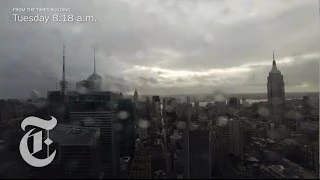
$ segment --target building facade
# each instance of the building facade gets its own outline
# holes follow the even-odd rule
[[[283,124],[284,109],[285,95],[283,76],[276,66],[276,62],[274,59],[274,53],[273,56],[273,63],[271,71],[269,73],[267,87],[268,95],[269,111],[269,115],[270,113],[269,119],[271,123],[274,123],[275,127],[279,127],[278,126]]]
[[[82,125],[86,127],[93,127],[100,128],[100,142],[99,142],[101,157],[102,168],[104,173],[104,178],[116,178],[118,174],[119,170],[120,157],[119,153],[119,149],[116,135],[117,135],[115,130],[114,125],[117,119],[115,111],[97,111],[95,112],[70,112],[70,119],[72,123],[76,123],[78,121],[82,121]]]

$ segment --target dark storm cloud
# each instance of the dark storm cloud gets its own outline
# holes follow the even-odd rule
[[[316,91],[319,87],[319,59],[313,59],[303,64],[301,63],[289,66],[284,66],[282,71],[285,77],[286,81],[285,81],[287,86],[305,87],[309,87],[310,89]]]
[[[106,74],[102,77],[103,79],[103,89],[105,90],[119,92],[126,92],[130,90],[129,87],[129,82],[128,82],[124,79],[120,77],[116,77],[111,75]]]
[[[139,81],[140,80],[142,84],[147,84],[151,83],[152,84],[157,84],[158,82],[158,80],[154,78],[139,77]]]
[[[304,91],[317,91],[317,90],[319,86],[319,76],[316,75],[319,74],[319,60],[317,59],[311,59],[305,62],[301,61],[297,63],[288,64],[284,65],[278,65],[278,68],[281,72],[284,77],[284,79],[285,85],[287,90],[291,91],[295,91],[295,88],[299,87],[304,89]],[[262,74],[268,74],[271,68],[267,66],[259,66],[261,67],[254,69],[256,70],[249,74],[244,85],[251,86],[260,86],[260,87],[265,89],[265,88],[267,84],[267,76],[261,75]]]
[[[27,97],[32,89],[36,89],[44,96],[48,90],[56,89],[56,84],[61,80],[62,44],[66,44],[66,71],[67,79],[73,86],[77,81],[87,78],[93,71],[93,48],[96,49],[97,72],[104,78],[104,90],[114,90],[126,92],[133,91],[135,87],[141,87],[143,92],[150,93],[156,93],[163,92],[172,93],[184,91],[193,93],[210,92],[214,89],[230,89],[248,92],[265,91],[265,84],[269,66],[260,66],[259,62],[272,61],[272,49],[276,50],[277,59],[308,54],[315,54],[318,50],[318,10],[316,1],[260,1],[198,1],[158,1],[154,0],[146,1],[117,0],[103,1],[87,1],[81,0],[76,3],[70,0],[46,1],[39,0],[25,1],[14,0],[10,1],[0,1],[0,11],[4,13],[0,18],[0,84],[6,88],[0,88],[0,97]],[[62,7],[71,8],[70,14],[76,15],[93,15],[98,21],[93,23],[31,23],[13,22],[12,9],[16,7]],[[318,84],[318,68],[313,60],[307,62],[302,59],[281,66],[287,85],[286,90],[295,91],[317,90]],[[45,15],[52,15],[52,13],[41,13]],[[246,67],[250,64],[250,70]]]

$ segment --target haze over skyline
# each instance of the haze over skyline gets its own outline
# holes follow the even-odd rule
[[[62,44],[66,45],[66,80],[71,82],[74,91],[76,82],[86,78],[93,72],[93,48],[96,48],[97,73],[103,77],[103,90],[120,91],[133,94],[135,87],[140,94],[208,94],[217,90],[227,93],[246,93],[267,92],[267,77],[272,65],[272,51],[275,50],[275,58],[279,69],[284,76],[285,92],[319,92],[319,6],[316,0],[305,1],[299,0],[273,0],[269,1],[259,0],[252,1],[246,0],[237,1],[233,0],[202,1],[138,0],[132,1],[128,0],[88,1],[81,0],[76,4],[69,0],[45,1],[38,0],[24,1],[8,1],[0,1],[0,9],[3,14],[0,18],[0,85],[0,98],[29,97],[31,90],[35,89],[45,96],[47,90],[56,90],[56,85],[62,78]],[[40,23],[14,22],[12,9],[18,7],[57,7],[70,8],[72,12],[66,12],[61,14],[86,15],[94,16],[97,22],[78,23],[80,22]],[[52,15],[52,12],[47,12],[42,15]],[[20,15],[31,15],[26,12]]]

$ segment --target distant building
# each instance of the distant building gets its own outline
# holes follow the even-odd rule
[[[135,156],[132,163],[130,167],[130,170],[129,179],[151,179],[151,156],[149,151],[145,149],[140,149],[136,151]]]
[[[234,97],[230,97],[228,101],[228,105],[231,107],[236,108],[234,109],[238,109],[240,105],[240,100],[238,98]]]
[[[177,117],[177,121],[186,121],[186,117],[187,105],[185,104],[178,104],[176,108],[175,109]]]
[[[303,96],[302,103],[302,111],[303,115],[310,115],[311,113],[311,101],[309,96]]]
[[[213,164],[215,169],[219,170],[221,171],[224,167],[226,164],[227,154],[228,156],[230,145],[230,136],[229,125],[227,124],[225,125],[216,125],[215,130],[215,135],[214,133],[215,138],[214,151],[213,158],[214,162]]]
[[[225,168],[222,171],[223,176],[224,178],[235,179],[253,179],[253,175],[251,167],[249,166],[248,165],[243,159],[233,155],[229,154],[227,160]]]
[[[274,124],[277,128],[278,126],[283,124],[284,109],[285,95],[283,76],[279,70],[277,69],[276,62],[274,58],[274,52],[273,54],[273,63],[271,71],[269,73],[267,87],[268,94],[268,98],[270,117],[270,122],[274,123]]]
[[[152,96],[152,121],[151,119],[152,128],[151,133],[155,133],[160,132],[160,130],[162,127],[162,119],[161,115],[162,117],[161,110],[161,104],[160,97],[158,96]]]
[[[184,158],[183,145],[182,141],[178,141],[175,147],[174,156],[174,166],[173,164],[174,170],[174,174],[176,175],[177,179],[182,179],[184,175],[184,165],[185,167],[184,160],[185,162]]]
[[[96,73],[96,69],[95,54],[95,50],[94,53],[94,70],[93,74],[88,77],[87,80],[83,80],[76,83],[76,86],[77,92],[82,93],[94,92],[98,92],[101,91],[102,81],[102,77]]]
[[[195,101],[194,104],[194,113],[196,117],[198,117],[200,108],[200,104],[199,101]]]
[[[22,103],[17,100],[10,99],[12,100],[0,100],[0,123],[3,123],[11,119],[13,119],[23,117],[23,112],[21,108],[22,108]]]
[[[255,127],[245,127],[247,126],[243,127],[243,142],[244,148],[251,143],[251,138],[257,136],[256,129]]]
[[[217,116],[225,116],[227,113],[227,105],[225,101],[218,101],[214,103],[215,107],[215,112]]]
[[[230,97],[228,101],[228,115],[231,116],[237,116],[239,115],[240,105],[240,100],[238,98],[234,97]]]
[[[309,178],[303,176],[303,168],[285,159],[281,159],[281,164],[283,165],[274,165],[262,166],[261,169],[262,174],[262,178],[264,178],[271,179],[269,178],[276,179],[298,179]],[[314,178],[313,176],[312,180]]]
[[[119,139],[120,155],[121,157],[125,156],[129,156],[132,157],[134,152],[135,140],[136,136],[135,129],[135,118],[136,120],[135,113],[136,115],[135,109],[135,105],[132,101],[131,99],[120,99],[118,102],[118,121],[119,129],[118,133],[119,135]]]
[[[262,176],[263,178],[270,179],[284,179],[286,178],[283,172],[284,167],[280,165],[271,165],[269,166],[262,166],[261,170]]]
[[[195,131],[189,131],[189,161],[190,167],[189,172],[191,180],[192,179],[210,179],[211,177],[211,163],[209,145],[209,131],[207,130],[197,130]]]
[[[319,141],[319,122],[313,121],[303,121],[305,122],[300,122],[300,132],[308,136],[309,141]]]
[[[134,94],[134,102],[136,103],[138,100],[138,94],[137,89],[135,89]]]
[[[77,93],[74,91],[69,91],[65,93],[67,94],[62,94],[61,91],[48,91],[47,94],[47,100],[48,104],[49,112],[52,116],[56,117],[58,121],[58,123],[62,123],[65,124],[69,123],[68,118],[68,113],[70,102],[69,104],[70,101],[74,101],[77,97]],[[66,98],[68,100],[68,103],[65,103]]]
[[[128,179],[129,173],[129,165],[131,162],[131,158],[128,156],[124,156],[126,157],[121,157],[120,160],[120,170],[119,175],[118,177],[122,179]]]
[[[145,111],[146,119],[150,121],[151,121],[151,116],[152,108],[152,104],[150,99],[147,95],[145,103]]]
[[[151,178],[154,178],[155,172],[161,170],[165,170],[166,168],[166,164],[165,155],[161,144],[155,142],[154,144],[149,147],[149,149],[151,157],[151,173],[153,177]]]
[[[230,153],[235,154],[233,155],[238,156],[244,153],[244,145],[243,132],[241,127],[240,122],[239,120],[234,119],[229,121],[229,125],[230,143]]]

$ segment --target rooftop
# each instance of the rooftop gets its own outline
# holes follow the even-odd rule
[[[50,131],[50,139],[55,142],[57,142],[62,145],[90,145],[97,140],[97,139],[100,135],[100,130],[97,128],[86,127],[69,125],[58,124],[54,129]]]
[[[276,61],[274,59],[273,62],[272,68],[270,72],[270,74],[281,74],[281,73],[278,69],[276,65]]]

